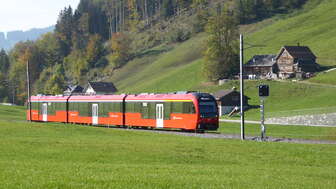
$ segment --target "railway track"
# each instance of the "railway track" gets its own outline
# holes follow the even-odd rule
[[[133,128],[122,128],[108,127],[123,130],[128,130],[132,132],[149,132],[163,134],[169,134],[182,136],[193,137],[205,138],[216,139],[229,139],[240,140],[240,135],[236,134],[226,134],[218,132],[206,132],[202,133],[196,132],[189,132],[177,130],[167,130],[155,129]],[[278,142],[287,143],[308,144],[331,144],[336,145],[336,141],[322,140],[308,140],[306,139],[288,138],[287,138],[266,137],[266,139],[262,142]],[[247,136],[246,135],[245,140],[250,141],[257,141],[261,142],[260,137],[254,136]]]

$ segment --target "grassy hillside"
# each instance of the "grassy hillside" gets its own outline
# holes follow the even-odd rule
[[[162,47],[156,48],[144,53],[143,57],[137,58],[129,63],[121,69],[116,72],[112,78],[112,81],[116,82],[118,88],[126,92],[142,92],[146,89],[153,91],[168,91],[171,89],[180,89],[185,90],[186,87],[190,87],[201,82],[202,80],[202,75],[198,73],[200,69],[201,61],[199,60],[202,56],[204,40],[206,39],[204,34],[201,34],[196,37],[184,43],[170,47]],[[160,81],[168,79],[168,88],[157,85]],[[174,78],[176,75],[180,75],[178,81]],[[170,49],[167,53],[166,49]]]
[[[230,89],[234,86],[238,88],[239,84],[235,81],[231,82],[223,86],[217,86],[213,84],[205,82],[202,73],[202,66],[203,62],[202,55],[206,38],[206,34],[201,34],[181,44],[177,44],[173,46],[161,46],[144,53],[144,56],[137,58],[115,73],[111,80],[115,83],[121,92],[166,92],[184,90],[193,90],[209,92],[215,92],[221,89]],[[290,15],[280,17],[278,16],[255,24],[241,27],[247,33],[246,38],[247,42],[251,44],[262,44],[266,47],[258,48],[250,48],[246,50],[246,59],[255,54],[276,54],[282,45],[296,45],[297,41],[304,45],[309,45],[319,58],[319,64],[326,66],[336,65],[336,54],[334,53],[336,48],[336,26],[334,23],[336,16],[336,2],[329,0],[311,0],[303,9]],[[336,112],[336,101],[330,101],[336,92],[334,87],[313,85],[303,83],[285,82],[268,82],[260,81],[258,82],[247,82],[246,87],[246,94],[251,98],[250,104],[255,105],[259,105],[259,100],[256,87],[258,84],[265,83],[269,84],[271,88],[271,95],[266,102],[267,111],[268,117],[288,116],[300,114],[312,114],[330,112]],[[309,81],[314,82],[334,84],[335,77],[333,72],[325,74],[320,74],[315,78]],[[247,112],[248,119],[259,119],[259,109],[254,109]]]
[[[298,42],[302,45],[309,46],[318,58],[318,63],[325,66],[332,65],[336,65],[336,56],[335,52],[336,46],[336,27],[335,23],[336,17],[336,1],[332,0],[311,0],[306,6],[304,10],[299,12],[293,16],[285,19],[273,18],[276,19],[272,24],[269,24],[265,27],[259,26],[263,28],[247,35],[246,38],[246,43],[263,45],[266,47],[258,48],[252,48],[246,51],[246,57],[249,58],[255,54],[277,54],[282,46],[287,45],[297,45]]]
[[[336,166],[334,159],[336,153],[332,145],[313,145],[278,143],[265,143],[234,140],[198,138],[129,130],[123,130],[59,124],[31,123],[23,122],[24,115],[22,107],[14,107],[0,106],[0,112],[12,112],[6,117],[0,116],[0,169],[1,187],[6,188],[129,188],[322,188],[333,188],[336,183],[336,177],[334,173]],[[288,127],[270,126],[268,132],[279,135],[287,134],[306,135],[329,135],[335,132],[334,128]],[[226,124],[221,127],[221,132],[232,133],[237,133],[237,124]],[[247,131],[257,133],[257,126],[248,125]],[[10,123],[7,119],[11,119]]]
[[[325,84],[336,85],[336,70],[332,70],[334,71],[326,72],[322,72],[317,75],[317,76],[310,79],[309,80],[310,82],[317,83]]]

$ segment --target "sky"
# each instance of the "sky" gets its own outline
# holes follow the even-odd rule
[[[42,28],[50,26],[55,25],[60,11],[66,7],[70,5],[74,10],[77,6],[80,0],[0,0],[0,32],[6,32],[16,30],[23,30],[25,31],[34,28]]]

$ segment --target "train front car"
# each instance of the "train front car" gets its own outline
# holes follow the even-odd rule
[[[198,109],[197,111],[199,116],[198,123],[198,130],[217,130],[219,126],[219,117],[217,105],[215,98],[211,95],[207,93],[195,93],[193,94],[197,97],[198,103]]]
[[[203,93],[187,93],[185,94],[151,94],[129,95],[125,101],[125,122],[126,126],[160,128],[167,129],[195,130],[216,130],[218,127],[218,113],[215,99],[211,95]]]

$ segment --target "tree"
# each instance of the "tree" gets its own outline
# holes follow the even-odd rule
[[[74,17],[73,12],[71,7],[69,5],[69,7],[60,12],[55,28],[55,32],[58,40],[59,40],[62,47],[62,52],[63,56],[67,56],[70,53],[72,45],[72,35],[74,28],[76,28],[74,24]]]
[[[35,44],[43,59],[43,60],[41,63],[43,66],[42,70],[43,69],[46,67],[50,67],[63,62],[63,58],[62,53],[61,46],[60,42],[56,39],[55,34],[50,32],[50,33],[45,34],[38,39]]]
[[[130,40],[128,36],[128,35],[121,33],[116,33],[113,37],[111,43],[112,56],[108,59],[110,59],[110,64],[113,64],[113,67],[117,67],[116,68],[121,66],[129,60],[130,56],[130,49],[131,51],[130,44]]]
[[[48,94],[52,94],[54,95],[58,94],[62,94],[64,90],[65,85],[64,70],[62,64],[58,64],[60,65],[56,65],[53,70],[55,70],[54,71],[49,80],[47,80],[47,81],[44,88],[44,93]]]
[[[5,50],[3,48],[0,52],[0,73],[7,74],[8,72],[9,67],[10,63],[9,58]]]
[[[103,48],[100,36],[96,34],[91,36],[86,49],[86,58],[90,66],[91,67],[95,67],[95,65],[101,57],[103,54]]]
[[[206,28],[206,30],[209,36],[207,42],[207,47],[204,53],[205,62],[203,68],[204,73],[207,79],[212,80],[216,80],[227,77],[234,74],[235,67],[238,67],[239,58],[238,53],[238,45],[237,41],[238,37],[238,29],[236,21],[231,12],[224,8],[222,11],[218,13],[214,16],[210,18]]]
[[[166,18],[167,18],[174,15],[175,14],[174,9],[174,5],[175,7],[173,0],[164,0],[163,3],[163,13],[165,17]]]

